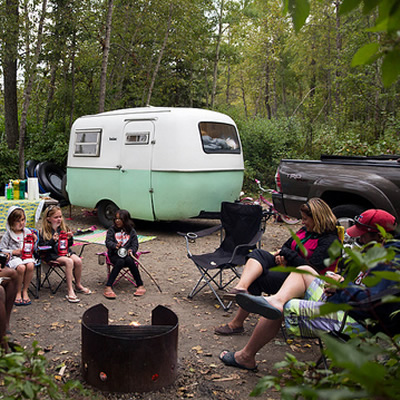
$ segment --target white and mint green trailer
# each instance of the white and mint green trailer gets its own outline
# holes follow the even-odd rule
[[[127,209],[133,218],[152,221],[168,221],[200,216],[205,214],[218,212],[222,201],[233,201],[238,199],[242,187],[244,166],[240,138],[234,121],[228,115],[208,110],[185,108],[169,108],[148,107],[117,110],[78,118],[72,126],[69,147],[66,190],[71,204],[89,208],[97,208],[99,220],[106,227],[110,225],[117,209]]]

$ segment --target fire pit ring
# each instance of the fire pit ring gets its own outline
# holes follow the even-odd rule
[[[125,325],[108,325],[108,309],[102,304],[98,304],[85,311],[82,318],[82,373],[86,382],[102,391],[129,393],[155,391],[174,382],[177,374],[178,319],[175,313],[163,306],[158,306],[152,310],[152,324],[139,326]]]

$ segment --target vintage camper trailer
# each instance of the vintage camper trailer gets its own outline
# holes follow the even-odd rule
[[[117,110],[78,118],[74,123],[71,129],[67,169],[67,180],[66,187],[71,204],[91,208],[97,208],[100,222],[105,226],[111,225],[115,211],[119,208],[127,209],[134,218],[153,221],[158,220],[175,220],[199,216],[205,213],[218,212],[222,201],[233,201],[237,199],[242,187],[244,166],[240,138],[234,121],[226,115],[208,110],[183,108],[167,108],[148,107]]]

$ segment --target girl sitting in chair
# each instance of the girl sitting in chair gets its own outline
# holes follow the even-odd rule
[[[23,306],[30,305],[31,301],[28,294],[28,289],[32,279],[34,272],[35,261],[33,257],[33,251],[34,243],[36,243],[37,237],[30,229],[26,228],[26,218],[24,210],[20,207],[16,206],[11,206],[8,211],[8,215],[6,225],[6,232],[1,241],[0,247],[4,253],[8,253],[10,256],[7,266],[12,269],[16,270],[17,274],[17,293],[15,299],[15,306]],[[24,253],[25,245],[25,240],[28,235],[32,235],[33,243],[30,244],[30,254]]]
[[[112,270],[108,278],[104,292],[104,296],[108,299],[115,299],[116,295],[112,288],[114,282],[122,268],[128,267],[134,278],[138,288],[134,294],[136,296],[143,296],[146,292],[138,268],[134,260],[131,256],[135,255],[139,247],[138,238],[128,210],[117,210],[114,220],[114,225],[108,229],[106,237],[106,246],[108,250],[108,256],[113,266]]]
[[[57,206],[50,206],[45,210],[43,218],[42,229],[40,235],[40,246],[49,246],[51,249],[45,253],[44,258],[45,262],[55,261],[65,267],[65,274],[68,293],[65,298],[71,303],[76,303],[80,301],[75,292],[87,295],[92,294],[91,290],[85,287],[81,284],[82,264],[81,258],[70,250],[73,243],[73,234],[66,225],[62,213],[61,208]],[[75,290],[73,286],[73,278],[75,278]],[[65,234],[66,238],[62,238]]]

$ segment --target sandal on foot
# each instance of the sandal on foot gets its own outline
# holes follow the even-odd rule
[[[112,291],[108,291],[103,293],[104,297],[106,297],[108,299],[114,300],[116,298],[116,294]]]
[[[261,296],[255,296],[248,294],[238,294],[236,300],[238,305],[246,311],[258,314],[268,319],[273,320],[277,320],[283,316],[282,311],[271,305],[265,297]]]
[[[24,304],[23,305],[23,300],[21,299],[17,299],[14,301],[14,305],[17,306],[23,306]]]
[[[33,304],[32,303],[30,299],[24,299],[23,301],[22,299],[22,303],[21,305],[25,306]]]
[[[227,335],[225,336],[231,335],[242,334],[244,331],[244,327],[232,328],[227,324],[225,324],[215,328],[214,332],[217,334],[222,335]]]
[[[233,288],[228,292],[223,295],[223,299],[226,300],[232,301],[236,299],[236,295],[240,293],[247,293],[249,292],[245,289],[241,289]]]
[[[92,291],[88,288],[82,287],[84,288],[80,289],[76,288],[76,292],[82,294],[88,295],[92,294]]]
[[[220,353],[219,358],[225,365],[246,370],[253,371],[253,372],[257,371],[257,366],[251,368],[238,363],[235,358],[234,355],[236,353],[226,350],[224,350]]]
[[[72,296],[66,295],[66,299],[71,303],[76,303],[80,302],[80,299],[76,296]]]
[[[142,296],[146,293],[146,289],[144,288],[139,288],[139,290],[138,288],[134,294],[134,296],[138,296],[136,297]]]

